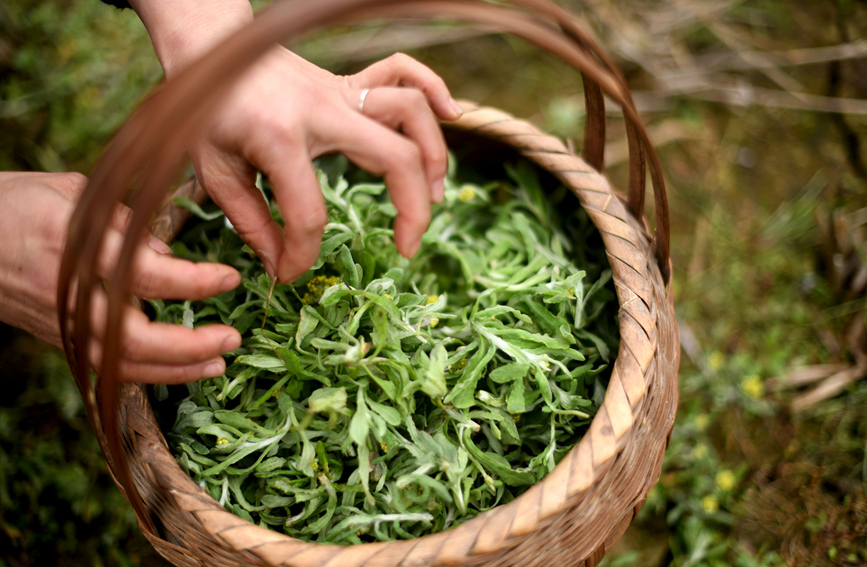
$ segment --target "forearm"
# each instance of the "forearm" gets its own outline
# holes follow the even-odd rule
[[[188,64],[201,56],[221,40],[253,19],[253,11],[248,0],[130,0],[131,5],[145,25],[167,78],[171,79],[174,75]]]

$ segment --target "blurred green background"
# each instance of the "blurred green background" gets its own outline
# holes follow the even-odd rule
[[[863,148],[867,124],[867,3],[862,0],[561,0],[587,23],[623,68],[663,160],[670,189],[675,298],[682,336],[681,405],[661,478],[626,537],[607,555],[605,566],[675,566],[867,565],[867,380],[867,329],[864,314],[867,279],[867,151]],[[62,354],[18,331],[0,325],[0,380],[7,393],[0,399],[0,566],[49,565],[164,565],[137,530],[134,517],[108,475]],[[163,75],[142,26],[132,11],[120,11],[93,0],[7,0],[0,5],[0,169],[88,172],[111,135]],[[434,67],[446,79],[455,95],[506,109],[561,137],[580,138],[581,108],[580,79],[559,62],[518,41],[452,25],[417,28],[393,25],[335,30],[298,47],[303,54],[337,72],[350,72],[397,49],[408,52]],[[607,164],[613,183],[625,187],[623,124],[612,109]]]

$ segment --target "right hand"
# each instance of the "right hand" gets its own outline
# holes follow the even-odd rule
[[[241,77],[211,121],[211,125],[190,150],[200,181],[214,201],[223,209],[244,241],[261,257],[269,274],[288,284],[304,274],[316,260],[328,212],[310,161],[321,154],[340,151],[367,172],[383,176],[398,214],[394,227],[396,248],[406,257],[415,255],[430,218],[430,203],[442,200],[447,166],[447,150],[437,119],[455,120],[462,114],[442,79],[427,67],[405,55],[392,56],[352,76],[335,76],[280,46],[275,46],[251,66]],[[254,19],[249,0],[130,0],[146,27],[169,82],[215,45]],[[272,220],[270,212],[254,183],[257,170],[269,176],[286,226],[282,228]],[[362,109],[361,94],[368,89]]]
[[[243,76],[211,122],[212,126],[191,151],[199,179],[215,202],[222,208],[241,237],[261,256],[269,274],[290,283],[305,273],[316,262],[328,213],[311,160],[326,153],[339,151],[368,172],[383,176],[397,213],[394,225],[394,241],[399,252],[407,258],[416,254],[430,219],[430,203],[442,201],[447,170],[447,149],[437,119],[456,120],[461,114],[443,81],[433,71],[406,55],[395,55],[351,76],[334,76],[281,47],[276,47]],[[285,223],[283,229],[275,223],[255,184],[257,170],[269,176]]]

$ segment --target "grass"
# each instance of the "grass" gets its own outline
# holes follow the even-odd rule
[[[675,296],[682,334],[681,405],[662,475],[637,520],[605,560],[605,566],[691,566],[862,565],[867,563],[867,512],[865,450],[867,431],[867,382],[856,378],[835,394],[797,412],[791,404],[816,385],[794,386],[791,377],[801,368],[824,364],[859,365],[865,352],[864,291],[857,283],[865,249],[858,212],[865,209],[864,116],[811,111],[817,99],[801,97],[800,108],[781,107],[791,92],[820,97],[867,98],[863,59],[829,59],[810,65],[756,65],[756,54],[847,44],[867,33],[867,10],[862,2],[771,0],[732,2],[590,0],[571,4],[585,14],[624,67],[652,132],[657,134],[671,192]],[[4,328],[3,381],[12,385],[0,408],[0,564],[156,565],[104,468],[57,352]],[[14,0],[0,8],[0,168],[88,171],[108,137],[161,75],[143,29],[134,16],[96,3],[47,0],[35,6]],[[579,83],[557,62],[514,40],[480,37],[411,52],[443,72],[456,94],[514,111],[561,135],[575,135],[573,120],[580,114]],[[746,105],[737,100],[720,101],[730,85],[745,85],[779,93]],[[624,187],[625,171],[616,156],[623,128],[612,115],[609,176]],[[733,56],[740,62],[748,51],[747,68],[728,70],[712,67],[710,57]],[[672,82],[676,71],[687,73],[690,86],[703,79],[715,88],[687,91]],[[420,37],[398,30],[386,44]],[[363,61],[346,60],[337,70],[357,68]],[[313,42],[307,53],[321,56],[323,48]]]

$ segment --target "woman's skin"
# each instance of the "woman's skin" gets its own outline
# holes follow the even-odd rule
[[[62,346],[56,303],[58,275],[69,219],[87,181],[83,175],[73,173],[0,172],[0,241],[5,244],[0,249],[0,320],[20,328],[53,345]],[[128,379],[151,382],[178,383],[222,374],[226,367],[220,353],[229,352],[240,346],[240,336],[235,329],[223,325],[205,326],[193,330],[179,325],[152,322],[140,311],[130,306],[125,316],[121,374]],[[241,283],[240,274],[231,267],[214,263],[195,263],[171,257],[171,249],[156,238],[144,237],[134,267],[133,294],[146,298],[204,298],[235,288]],[[100,276],[107,276],[122,245],[122,234],[130,217],[130,209],[119,207],[113,219],[99,263]],[[102,291],[95,296],[94,340],[90,347],[92,363],[96,364],[100,361],[106,297]]]
[[[442,200],[448,153],[437,120],[456,120],[461,113],[443,81],[427,67],[405,55],[389,57],[352,76],[335,76],[303,59],[277,45],[249,69],[230,92],[201,137],[190,149],[198,177],[213,200],[224,210],[241,237],[261,256],[269,274],[288,284],[304,274],[315,261],[328,215],[311,159],[337,150],[370,173],[383,176],[398,214],[395,223],[395,242],[399,253],[411,258],[417,251],[430,219],[430,204]],[[52,344],[61,345],[56,308],[56,284],[68,219],[87,180],[80,174],[0,173],[0,280],[0,320],[19,327]],[[131,308],[125,319],[121,375],[128,380],[156,383],[178,383],[219,375],[226,369],[221,354],[238,348],[241,336],[229,326],[213,325],[193,329],[148,321],[142,313]],[[225,37],[252,20],[253,12],[247,0],[131,0],[131,4],[147,28],[168,82]],[[195,264],[171,257],[169,248],[154,238],[144,238],[135,271],[133,294],[149,298],[199,299],[234,288],[240,283],[239,273],[227,266],[205,263]],[[119,207],[100,265],[104,276],[110,273],[129,211]],[[275,223],[255,184],[257,170],[270,177],[286,229]],[[102,293],[96,297],[96,336],[90,349],[92,364],[99,363],[105,299]]]

